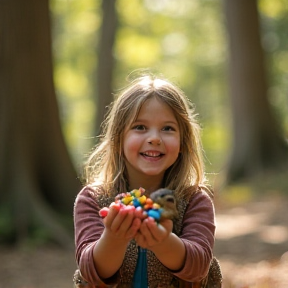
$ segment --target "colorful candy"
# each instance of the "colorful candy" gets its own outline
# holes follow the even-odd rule
[[[163,209],[158,203],[154,203],[154,202],[151,198],[144,196],[145,190],[146,189],[140,188],[139,189],[135,189],[130,192],[123,193],[119,194],[115,197],[115,201],[111,205],[120,207],[121,210],[121,206],[125,206],[132,205],[136,208],[139,209],[141,208],[143,212],[144,217],[151,217],[158,221],[160,220]],[[107,216],[109,209],[110,208],[105,207],[100,210],[99,214],[103,219]]]

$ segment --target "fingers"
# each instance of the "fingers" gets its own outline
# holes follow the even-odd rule
[[[142,208],[141,207],[137,207],[135,210],[135,217],[136,217],[142,220],[146,218],[147,218],[147,214],[145,213],[144,212]]]
[[[164,241],[169,235],[172,231],[173,226],[173,222],[168,219],[161,220],[161,222],[157,223],[154,218],[145,216],[142,209],[135,208],[134,206],[125,206],[118,204],[112,203],[114,204],[109,207],[107,215],[104,219],[104,223],[108,233],[113,237],[125,239],[130,242],[134,237],[138,245],[144,248],[148,248],[158,244]]]
[[[158,224],[156,222],[153,218],[149,217],[143,221],[139,230],[135,237],[135,239],[138,245],[144,248],[148,248],[162,243],[169,235],[172,231],[173,226],[173,222],[171,220],[167,219],[166,219],[162,221]]]
[[[105,214],[107,214],[105,220],[104,218],[104,223],[107,228],[111,226],[115,218],[120,210],[120,205],[114,204],[109,207],[108,213]]]
[[[110,226],[111,230],[116,232],[119,233],[120,233],[127,230],[129,228],[132,223],[134,216],[134,212],[135,208],[132,206],[131,206],[120,209],[115,216]]]
[[[105,219],[104,218],[104,223],[106,228],[113,237],[129,240],[133,239],[139,229],[141,225],[141,220],[134,215],[135,210],[135,206],[122,206],[112,205],[109,209],[108,213]]]
[[[130,227],[126,234],[126,239],[131,240],[135,237],[141,225],[141,220],[138,218],[134,218],[134,219],[131,226]]]
[[[157,225],[153,218],[151,218],[149,217],[142,222],[139,230],[135,237],[135,242],[136,240],[137,244],[143,248],[148,248],[155,245],[159,243],[159,239],[157,237]]]

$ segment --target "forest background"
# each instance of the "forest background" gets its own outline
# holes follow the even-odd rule
[[[216,194],[215,200],[219,224],[215,253],[222,261],[226,275],[226,287],[279,287],[286,287],[287,282],[275,280],[274,266],[280,271],[285,263],[288,237],[286,204],[287,200],[288,153],[287,142],[288,127],[287,66],[288,56],[287,43],[288,9],[286,1],[250,0],[221,1],[201,0],[120,0],[116,1],[70,0],[31,1],[26,2],[2,0],[0,4],[0,134],[0,236],[3,259],[0,266],[2,287],[47,287],[37,274],[45,274],[32,259],[51,265],[45,271],[47,279],[53,278],[55,287],[69,287],[75,264],[73,259],[72,210],[75,197],[80,188],[83,162],[96,141],[100,123],[107,106],[120,89],[127,84],[127,76],[133,77],[142,71],[150,71],[168,78],[180,86],[195,105],[203,129],[202,134],[208,176]],[[258,271],[255,267],[262,268],[248,282],[238,278],[236,272]],[[257,262],[257,266],[251,266],[244,261]],[[247,250],[247,240],[252,248]],[[18,282],[14,275],[17,270]]]

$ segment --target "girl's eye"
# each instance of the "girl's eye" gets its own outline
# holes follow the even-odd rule
[[[171,126],[165,126],[165,128],[164,126],[162,130],[165,131],[175,131],[175,129]]]
[[[136,125],[131,128],[134,130],[139,130],[140,131],[145,130],[145,126],[143,125]]]

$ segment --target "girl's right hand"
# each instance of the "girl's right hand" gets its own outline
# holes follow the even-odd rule
[[[109,208],[107,216],[103,220],[105,227],[105,232],[106,236],[113,237],[120,240],[125,240],[128,242],[134,238],[139,229],[141,225],[141,220],[137,217],[135,217],[135,206],[126,206],[113,203]]]

